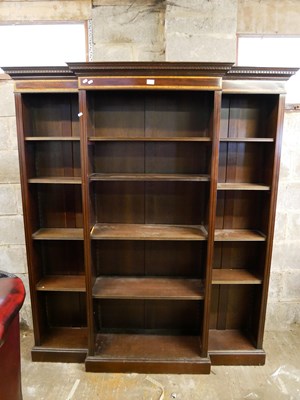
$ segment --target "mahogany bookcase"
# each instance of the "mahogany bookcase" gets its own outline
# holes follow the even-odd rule
[[[87,371],[165,373],[209,373],[211,365],[259,365],[264,363],[263,337],[270,269],[278,181],[286,80],[295,73],[296,69],[244,68],[225,63],[69,63],[67,67],[3,68],[14,80],[23,206],[35,341],[31,359],[38,361],[85,362]]]

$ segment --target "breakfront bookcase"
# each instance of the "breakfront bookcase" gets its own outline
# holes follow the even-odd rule
[[[264,363],[263,337],[272,249],[284,106],[285,81],[294,73],[295,69],[244,68],[225,63],[69,63],[67,67],[3,68],[14,79],[23,206],[35,341],[31,359],[39,361],[85,362],[86,371],[164,373],[210,373],[210,365],[259,365]]]

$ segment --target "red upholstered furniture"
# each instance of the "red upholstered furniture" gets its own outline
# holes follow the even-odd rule
[[[1,372],[0,383],[0,400],[22,400],[21,383],[20,354],[19,311],[23,303],[25,296],[25,290],[22,281],[18,278],[12,275],[0,271],[0,368]]]

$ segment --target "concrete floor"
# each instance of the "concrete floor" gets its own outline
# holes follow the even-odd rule
[[[265,349],[267,353],[267,361],[264,367],[212,367],[211,375],[156,375],[134,374],[105,374],[85,373],[83,364],[39,363],[32,363],[30,357],[30,350],[33,343],[32,332],[21,331],[23,400],[87,400],[164,400],[168,399],[185,400],[238,400],[242,399],[251,400],[257,399],[270,400],[279,400],[283,399],[300,400],[300,325],[291,331],[283,332],[265,332]]]

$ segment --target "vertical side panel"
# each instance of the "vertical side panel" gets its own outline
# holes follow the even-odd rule
[[[284,115],[285,99],[285,95],[279,95],[278,101],[277,118],[277,126],[275,142],[274,165],[272,179],[269,218],[267,237],[267,244],[265,265],[263,285],[263,289],[258,330],[257,345],[258,348],[262,348],[264,331],[265,320],[270,274],[274,230],[276,210],[276,205],[278,189],[279,172],[282,140],[282,132]]]
[[[86,284],[86,292],[88,336],[88,354],[90,355],[94,354],[95,332],[93,313],[92,288],[95,280],[95,273],[92,269],[91,249],[90,230],[91,221],[90,208],[90,196],[89,173],[89,152],[88,150],[89,120],[86,91],[84,90],[79,90],[79,104],[80,126],[81,162],[82,192],[84,235],[84,256],[85,262]]]
[[[213,258],[214,236],[216,212],[217,190],[218,168],[219,138],[220,122],[221,96],[221,91],[216,91],[214,94],[214,108],[211,133],[212,141],[211,168],[210,175],[211,173],[211,178],[209,199],[208,220],[207,254],[205,280],[204,319],[203,317],[202,338],[202,351],[201,356],[206,358],[208,349],[209,321],[210,311],[211,305],[212,273]]]

